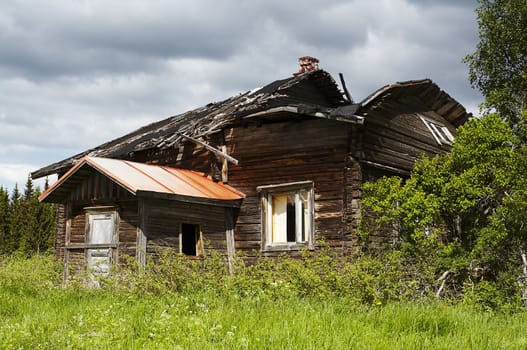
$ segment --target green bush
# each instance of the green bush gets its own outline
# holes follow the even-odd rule
[[[133,261],[123,265],[121,269],[115,270],[112,277],[104,281],[103,285],[107,288],[118,288],[156,295],[168,295],[206,292],[210,294],[240,298],[306,298],[325,299],[339,297],[345,297],[357,304],[382,305],[391,302],[433,298],[441,283],[436,280],[446,269],[442,266],[447,264],[438,264],[440,254],[427,254],[406,253],[401,250],[388,251],[376,254],[359,253],[344,257],[340,256],[330,248],[323,246],[316,251],[302,251],[300,258],[292,258],[285,254],[277,258],[258,257],[252,264],[247,264],[243,257],[237,257],[233,275],[228,273],[224,257],[214,253],[202,259],[194,260],[168,250],[164,252],[152,263],[141,269]],[[462,300],[462,295],[454,288],[456,284],[452,282],[459,274],[451,272],[440,297],[454,300]]]
[[[0,256],[0,288],[4,291],[9,291],[18,294],[30,294],[35,293],[40,290],[49,290],[61,285],[62,281],[62,265],[50,254],[37,254],[30,258],[26,258],[22,256],[14,255],[8,255]]]
[[[304,252],[302,259],[259,259],[253,264],[245,264],[243,259],[237,259],[235,274],[228,275],[223,256],[209,256],[202,260],[189,260],[168,252],[156,263],[141,269],[132,261],[114,269],[112,276],[103,280],[100,288],[91,288],[79,283],[62,284],[61,265],[50,256],[20,257],[3,257],[0,262],[0,349],[80,349],[97,348],[128,349],[259,349],[263,348],[336,349],[391,349],[396,348],[473,349],[490,348],[525,349],[527,340],[522,331],[525,327],[524,313],[488,313],[461,303],[451,305],[431,299],[426,295],[427,273],[417,273],[419,263],[407,272],[409,259],[399,252],[383,256],[359,255],[343,260],[329,250],[317,252]],[[480,283],[472,295],[485,296],[477,304],[500,295],[493,288]],[[429,285],[431,292],[437,285]]]

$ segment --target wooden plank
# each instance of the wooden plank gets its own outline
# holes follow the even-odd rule
[[[118,247],[118,243],[104,243],[100,244],[86,243],[72,243],[65,246],[66,251],[67,250],[86,249],[112,248],[116,248]]]
[[[136,252],[136,256],[137,262],[140,267],[144,267],[146,264],[146,255],[147,237],[147,233],[146,229],[145,222],[146,211],[143,199],[138,199],[138,215],[139,221],[137,227],[137,235]]]
[[[64,246],[60,249],[64,249],[63,272],[63,278],[66,282],[69,278],[69,251],[63,248],[70,243],[71,232],[72,218],[72,206],[70,202],[67,202],[64,209],[66,221],[65,233]]]
[[[228,162],[226,158],[223,158],[221,173],[222,182],[226,184],[227,182],[228,184]],[[226,145],[222,145],[221,148],[223,153],[227,154],[227,147]]]
[[[188,140],[198,144],[205,148],[214,154],[221,157],[234,164],[237,165],[239,164],[239,161],[233,157],[209,145],[203,142],[189,136],[182,134],[178,134],[180,135]]]
[[[152,191],[147,191],[137,190],[137,197],[148,198],[146,197],[155,198],[169,200],[173,201],[191,203],[195,203],[202,204],[210,206],[228,207],[239,207],[241,204],[241,200],[224,200],[211,198],[199,197],[194,197],[174,194],[154,192]]]
[[[235,244],[236,249],[242,249],[247,251],[254,250],[260,250],[261,248],[261,242],[260,240],[256,240],[254,241],[236,241]]]
[[[233,212],[231,208],[225,208],[224,211],[225,222],[226,242],[227,247],[228,267],[229,272],[231,275],[234,271],[235,248],[234,235]]]

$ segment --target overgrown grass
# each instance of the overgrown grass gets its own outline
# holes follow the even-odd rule
[[[461,303],[447,303],[423,297],[414,301],[402,298],[364,298],[344,293],[353,291],[349,285],[362,275],[344,277],[327,270],[334,263],[326,257],[296,262],[285,259],[282,263],[266,260],[250,267],[239,265],[237,275],[228,276],[219,257],[190,262],[177,256],[165,256],[163,261],[142,271],[124,270],[117,278],[105,281],[101,289],[90,289],[74,281],[66,287],[62,286],[60,265],[49,256],[37,256],[30,259],[7,257],[0,259],[0,349],[239,349],[523,349],[527,347],[525,314],[521,312],[489,312]],[[361,288],[380,284],[365,281]],[[348,275],[358,274],[347,266]],[[286,278],[294,270],[297,275]]]

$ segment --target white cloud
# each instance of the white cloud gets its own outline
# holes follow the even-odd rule
[[[30,172],[35,170],[33,164],[8,163],[0,163],[0,186],[6,188],[10,193],[17,183],[20,191],[22,191],[28,178]],[[42,178],[33,181],[34,186],[37,187],[38,186],[42,191],[44,188],[46,179]],[[50,176],[48,179],[50,184],[57,180],[56,176]]]
[[[22,179],[27,178],[32,169],[30,164],[20,164],[0,163],[0,181],[8,182],[11,183],[18,182]]]

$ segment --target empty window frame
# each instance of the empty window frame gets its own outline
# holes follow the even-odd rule
[[[282,250],[297,249],[305,247],[312,248],[313,242],[313,182],[304,182],[265,186],[257,187],[261,194],[262,206],[262,246],[263,250]]]
[[[439,145],[445,144],[450,146],[454,140],[454,136],[451,133],[447,127],[437,122],[425,118],[421,116],[421,119],[433,136],[436,141]]]
[[[180,228],[179,239],[180,253],[184,254],[188,256],[200,256],[203,254],[202,239],[202,235],[200,225],[196,224],[181,223]]]

